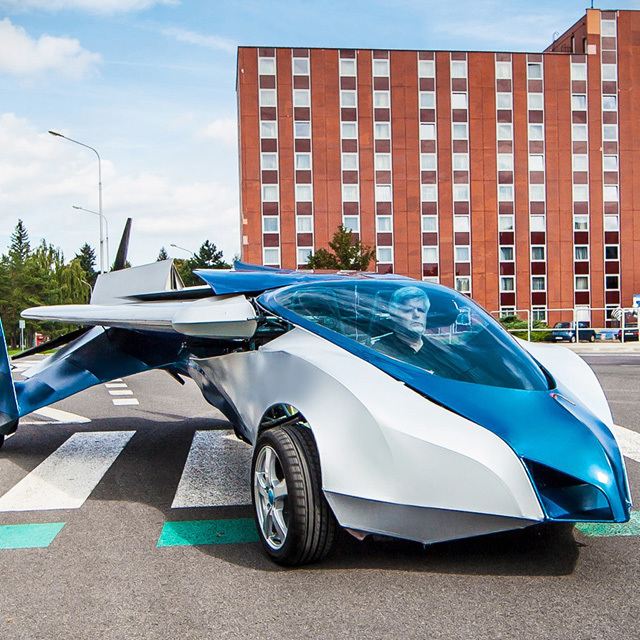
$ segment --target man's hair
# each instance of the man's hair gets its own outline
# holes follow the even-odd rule
[[[424,300],[427,312],[430,307],[430,301],[428,296],[424,290],[416,286],[406,286],[395,290],[390,299],[390,306],[400,306],[405,304],[409,300],[419,298]]]

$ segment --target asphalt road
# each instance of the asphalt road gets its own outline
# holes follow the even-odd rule
[[[214,446],[222,446],[239,468],[246,464],[248,447],[225,437],[229,425],[205,403],[192,382],[181,388],[164,373],[154,372],[123,380],[124,387],[107,389],[103,384],[54,406],[91,420],[69,425],[46,416],[35,416],[7,441],[0,455],[0,501],[41,463],[51,458],[75,434],[132,434],[82,504],[74,508],[0,511],[0,525],[65,523],[48,547],[0,550],[0,639],[12,639],[255,638],[265,639],[334,638],[559,638],[637,638],[640,563],[638,537],[588,537],[568,526],[544,527],[427,547],[409,542],[341,539],[332,555],[321,564],[300,569],[281,569],[266,559],[258,543],[157,545],[169,522],[246,521],[251,516],[242,469],[234,477],[230,468],[218,468],[201,481],[213,485],[205,498],[183,490],[185,473],[192,461],[198,481],[196,434],[216,432]],[[640,356],[586,356],[603,384],[618,424],[640,432]],[[628,459],[631,488],[640,497],[640,463]],[[217,504],[221,506],[175,506],[181,500],[183,505]],[[224,479],[231,493],[219,488]]]

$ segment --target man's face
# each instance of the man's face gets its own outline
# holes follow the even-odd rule
[[[414,334],[420,335],[423,334],[426,328],[426,322],[428,309],[428,305],[425,299],[420,296],[415,298],[410,298],[398,305],[394,305],[393,312],[396,321],[402,329]]]

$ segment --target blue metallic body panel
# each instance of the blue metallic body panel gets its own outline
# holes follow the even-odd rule
[[[0,321],[0,339],[2,351],[0,353],[0,436],[7,435],[15,430],[19,416],[19,412],[11,374],[8,354],[3,329]]]

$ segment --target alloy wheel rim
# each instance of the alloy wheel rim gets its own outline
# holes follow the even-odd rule
[[[280,549],[285,543],[288,531],[288,494],[286,481],[279,458],[275,450],[269,446],[265,446],[259,452],[256,462],[253,481],[254,487],[255,505],[258,521],[264,540],[274,550]]]

